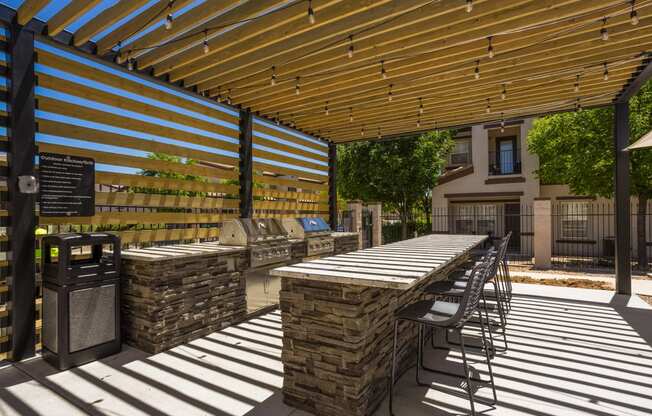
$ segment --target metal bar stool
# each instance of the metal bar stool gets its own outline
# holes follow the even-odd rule
[[[512,232],[502,239],[498,249],[496,261],[492,263],[488,278],[483,289],[483,307],[488,320],[489,335],[492,349],[504,352],[508,350],[508,344],[506,336],[507,315],[508,311],[506,301],[505,286],[501,283],[503,274],[499,270],[506,255],[507,246]],[[464,294],[469,281],[469,276],[472,270],[459,270],[449,274],[449,280],[440,282],[435,282],[423,289],[425,294],[447,298],[451,298],[459,300]],[[495,300],[500,324],[493,324],[489,318],[489,308],[486,300],[487,298]],[[501,329],[504,346],[499,349],[495,347],[493,340],[492,327],[497,327]],[[449,349],[446,347],[436,347],[433,334],[432,341],[432,347],[436,349]],[[454,345],[459,345],[449,340],[449,334],[447,331],[446,336],[446,343]],[[481,261],[484,261],[489,254],[487,252]],[[492,285],[493,289],[486,286]],[[475,324],[480,322],[471,321]]]
[[[475,403],[472,389],[471,380],[482,381],[471,377],[467,360],[465,346],[462,331],[469,320],[477,313],[479,318],[482,323],[484,318],[479,306],[482,297],[484,284],[489,275],[490,269],[497,260],[496,252],[492,250],[492,255],[488,256],[485,261],[475,267],[469,277],[469,283],[459,303],[425,300],[415,302],[398,311],[395,316],[392,363],[389,391],[389,407],[390,415],[394,416],[393,409],[393,389],[396,382],[396,362],[399,322],[404,321],[410,321],[418,324],[418,335],[416,377],[417,385],[428,386],[420,381],[419,372],[423,359],[424,328],[440,329],[457,332],[461,340],[460,347],[464,368],[464,375],[454,374],[456,376],[466,378],[466,387],[471,407],[471,414],[475,415]],[[497,402],[497,398],[488,345],[484,327],[482,324],[482,340],[488,367],[493,394],[493,402],[486,404],[493,405]]]

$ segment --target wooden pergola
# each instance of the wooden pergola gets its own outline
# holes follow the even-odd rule
[[[202,2],[187,0],[122,0],[107,8],[102,0],[73,0],[43,21],[37,16],[56,1],[24,0],[17,10],[0,5],[0,20],[11,26],[12,81],[33,81],[33,39],[60,45],[165,84],[235,107],[244,119],[256,115],[330,142],[330,216],[335,208],[335,144],[359,140],[394,138],[439,128],[454,128],[484,123],[500,123],[523,117],[615,105],[616,199],[616,256],[617,292],[631,294],[629,200],[628,101],[652,75],[652,0],[209,0]],[[34,137],[34,102],[33,92],[16,89],[9,94],[9,104],[16,109],[8,120],[14,136]],[[13,240],[14,262],[22,261],[15,248],[24,242]],[[11,178],[21,175],[22,164],[14,164]],[[25,153],[23,162],[27,173],[33,163]],[[27,299],[33,295],[27,292],[14,294]],[[13,144],[15,154],[21,154],[20,144]],[[27,237],[31,223],[21,229]]]

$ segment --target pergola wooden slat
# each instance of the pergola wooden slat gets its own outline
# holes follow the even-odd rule
[[[307,17],[307,0],[264,0],[258,1],[214,0],[189,8],[191,0],[157,1],[144,8],[147,0],[120,1],[98,14],[71,35],[74,46],[86,45],[91,38],[111,27],[92,48],[96,54],[112,59],[117,49],[117,62],[145,71],[222,101],[226,100],[265,117],[333,141],[359,140],[361,130],[410,134],[415,130],[418,118],[424,124],[434,120],[444,126],[523,116],[527,109],[544,108],[548,111],[571,109],[573,79],[580,74],[583,89],[575,95],[585,106],[592,101],[606,104],[616,99],[652,51],[652,0],[474,0],[472,12],[466,12],[466,0],[367,0],[363,1],[313,0],[314,24]],[[55,37],[99,3],[93,0],[68,3],[47,22],[47,33]],[[17,12],[18,23],[26,23],[50,2],[42,0],[26,0]],[[610,74],[610,81],[599,82],[606,63]],[[168,14],[177,13],[171,28],[163,24]],[[482,111],[488,98],[493,110],[488,114]],[[637,13],[638,25],[631,25],[631,12]],[[507,100],[499,99],[503,87],[509,91]],[[481,78],[474,80],[475,65],[481,70]],[[462,118],[455,106],[468,107]],[[487,57],[490,42],[496,56]],[[424,104],[424,113],[418,113],[418,101]],[[355,49],[352,58],[347,58],[348,47]],[[602,31],[608,31],[608,40],[602,40]],[[391,88],[393,102],[386,100]],[[323,116],[328,105],[330,116]]]

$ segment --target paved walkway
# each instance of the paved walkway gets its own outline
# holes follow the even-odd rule
[[[154,415],[307,416],[302,412],[282,404],[281,324],[279,312],[274,312],[157,355],[149,355],[129,347],[114,357],[60,373],[41,360],[37,359],[0,370],[0,416]],[[650,415],[652,401],[652,309],[637,297],[625,298],[606,291],[517,284],[508,331],[510,351],[496,355],[494,363],[499,399],[498,407],[478,406],[487,415],[510,416],[579,416]],[[458,378],[424,375],[431,387],[420,387],[415,384],[413,370],[404,375],[396,386],[396,416],[456,415],[468,413],[468,404]],[[459,354],[453,351],[439,355],[427,348],[430,365],[461,370]],[[472,357],[474,372],[486,379],[486,368],[477,355]],[[488,398],[491,390],[481,387],[477,396]],[[385,403],[375,416],[387,416]]]

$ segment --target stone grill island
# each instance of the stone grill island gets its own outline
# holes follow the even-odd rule
[[[282,278],[280,306],[282,312],[284,381],[283,390],[285,403],[318,415],[370,415],[386,396],[391,363],[393,315],[396,310],[420,297],[420,289],[428,283],[446,278],[447,273],[468,259],[469,251],[484,241],[488,237],[473,235],[430,235],[410,240],[274,269],[271,273]],[[398,371],[403,371],[416,360],[416,327],[406,322],[399,330],[399,360]]]

